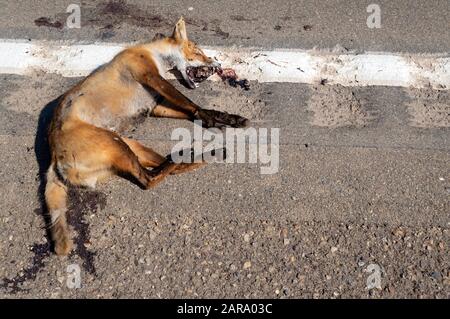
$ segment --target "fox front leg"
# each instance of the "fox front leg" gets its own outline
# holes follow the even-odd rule
[[[208,128],[213,127],[218,127],[220,128],[225,126],[238,127],[244,127],[248,125],[248,120],[245,118],[238,115],[212,110],[204,109],[194,103],[177,90],[172,84],[158,74],[159,75],[148,73],[143,77],[145,85],[155,90],[156,91],[172,104],[177,107],[192,114],[195,119],[199,119],[203,122],[203,126]]]
[[[134,78],[140,83],[156,91],[168,101],[177,107],[192,114],[196,118],[202,120],[205,127],[221,127],[225,126],[240,127],[246,126],[248,124],[248,120],[238,115],[230,114],[218,111],[204,109],[194,103],[180,92],[169,82],[160,75],[156,66],[151,57],[145,52],[135,52],[137,58],[131,67],[134,74]]]

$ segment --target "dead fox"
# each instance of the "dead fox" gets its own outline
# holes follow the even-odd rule
[[[119,135],[129,120],[142,112],[150,112],[151,116],[184,119],[200,119],[205,127],[220,127],[225,125],[236,127],[246,126],[248,121],[240,116],[202,108],[186,97],[161,76],[166,69],[177,68],[190,88],[196,87],[192,75],[192,67],[221,67],[218,63],[209,57],[194,43],[188,40],[184,21],[182,17],[176,24],[172,36],[157,39],[152,42],[128,48],[119,53],[107,64],[101,67],[76,85],[62,96],[55,110],[49,129],[48,137],[51,155],[51,163],[47,173],[47,182],[45,192],[45,198],[51,221],[50,230],[56,254],[65,256],[71,251],[73,244],[70,238],[66,221],[67,193],[67,185],[95,187],[96,183],[114,174],[119,175],[125,174],[134,178],[146,189],[154,186],[163,180],[167,175],[181,173],[194,169],[204,163],[176,163],[134,140]],[[168,103],[163,104],[157,102],[162,98]]]

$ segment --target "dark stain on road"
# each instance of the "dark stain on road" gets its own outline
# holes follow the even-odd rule
[[[95,252],[89,250],[88,247],[91,244],[90,239],[90,233],[89,224],[86,219],[86,215],[95,213],[100,209],[104,209],[106,205],[106,195],[100,192],[71,187],[68,193],[69,208],[67,213],[68,223],[75,229],[76,233],[74,240],[76,247],[72,255],[75,254],[79,256],[83,261],[82,265],[85,270],[92,275],[96,275],[96,268],[94,262]]]
[[[21,291],[27,291],[21,287],[25,281],[34,280],[39,272],[45,267],[45,260],[51,255],[50,248],[50,243],[44,243],[42,244],[35,244],[30,248],[34,255],[31,262],[30,266],[21,270],[16,276],[10,279],[5,277],[0,285],[0,289],[8,290],[11,294],[15,294]]]
[[[186,18],[185,17],[185,22],[186,24],[194,26],[201,29],[201,31],[209,32],[207,31],[209,31],[213,33],[213,35],[220,37],[224,39],[228,38],[230,35],[230,33],[223,31],[220,25],[221,21],[217,19],[214,19],[208,22],[202,19]],[[175,17],[173,20],[175,21]]]
[[[144,9],[137,5],[128,3],[124,0],[108,0],[110,1],[94,2],[90,4],[83,4],[82,10],[81,23],[82,26],[91,26],[97,28],[102,32],[97,36],[103,40],[113,38],[116,34],[115,30],[120,29],[123,24],[126,24],[142,28],[150,29],[157,32],[173,28],[173,24],[180,18],[172,13],[156,13],[148,9]],[[230,33],[223,30],[221,25],[221,21],[217,19],[209,21],[187,17],[185,19],[186,24],[193,26],[201,30],[193,30],[196,31],[210,32],[214,36],[226,39],[230,37]],[[64,25],[61,21],[67,19],[68,13],[63,12],[56,14],[53,18],[45,17],[40,17],[33,22],[39,26],[51,27],[55,28],[62,29]],[[253,21],[257,19],[248,19],[242,16],[232,16],[231,20],[236,21]]]
[[[98,3],[95,7],[87,7],[83,10],[87,25],[88,24],[96,25],[104,28],[112,26],[116,27],[125,23],[139,27],[157,29],[162,29],[172,28],[178,18],[176,16],[159,14],[143,9],[136,5],[127,3],[125,0],[109,0],[111,1]],[[201,29],[201,31],[210,31],[214,35],[224,39],[228,38],[230,34],[222,29],[220,25],[220,20],[214,19],[208,22],[202,19],[195,19],[187,17],[185,19],[186,24],[194,26]]]
[[[106,195],[97,191],[87,190],[78,188],[70,187],[68,194],[70,205],[67,214],[68,222],[74,229],[76,234],[74,240],[76,246],[70,257],[71,259],[75,255],[82,259],[82,268],[91,275],[96,275],[96,268],[94,262],[95,253],[87,248],[90,243],[90,235],[89,224],[84,217],[89,214],[95,213],[106,206]],[[53,248],[49,240],[45,243],[35,243],[30,249],[33,255],[30,265],[22,270],[13,278],[3,278],[0,288],[6,290],[11,294],[15,294],[22,291],[28,291],[21,287],[25,281],[35,280],[38,273],[45,268],[45,262],[53,253]],[[43,215],[41,208],[36,208],[35,213],[41,216]]]
[[[229,33],[222,30],[218,24],[217,24],[214,29],[213,31],[214,31],[216,35],[224,39],[228,38],[230,34]]]
[[[231,15],[230,18],[231,20],[240,22],[244,21],[245,22],[249,22],[256,21],[259,19],[253,18],[247,18],[241,15]]]
[[[53,22],[52,23],[48,17],[41,17],[35,20],[34,21],[35,25],[39,26],[40,27],[42,26],[55,28],[60,29],[62,29],[63,28],[63,24],[59,21],[57,20]]]
[[[112,26],[117,26],[126,23],[134,26],[156,28],[173,25],[167,19],[160,15],[142,9],[134,4],[130,4],[123,0],[113,0],[111,1],[98,3],[95,7],[87,7],[83,9],[86,24],[98,25],[104,28],[109,25]]]

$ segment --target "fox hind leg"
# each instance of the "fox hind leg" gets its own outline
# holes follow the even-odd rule
[[[47,182],[45,192],[45,197],[46,203],[50,217],[51,224],[50,225],[50,231],[54,245],[55,252],[59,255],[67,255],[72,250],[73,244],[70,238],[66,217],[67,205],[67,188],[58,177],[54,169],[55,169],[53,163],[49,169],[47,175]]]
[[[147,168],[151,168],[155,169],[151,172],[159,171],[159,166],[163,164],[166,160],[166,157],[164,157],[152,149],[143,145],[137,141],[132,139],[123,137],[123,141],[129,146],[132,151],[138,158],[139,163],[143,166]],[[195,158],[191,155],[191,163],[179,163],[175,170],[172,171],[171,174],[178,174],[183,173],[194,170],[203,166],[207,163],[204,159],[206,153],[200,154],[199,158]],[[222,159],[226,158],[225,157],[226,149],[216,150],[212,151],[218,154],[218,151],[222,151]],[[184,149],[183,152],[187,152],[193,154],[194,149]],[[212,154],[208,151],[208,155]]]
[[[137,157],[141,165],[147,168],[153,168],[152,172],[159,171],[161,165],[165,162],[167,158],[161,155],[152,149],[147,147],[136,141],[132,139],[126,138],[122,138],[123,140],[130,148]],[[171,172],[172,175],[179,174],[191,171],[203,166],[208,163],[203,159],[205,154],[201,154],[199,159],[194,159],[192,155],[190,163],[178,163],[177,167]],[[182,152],[187,152],[193,154],[193,149],[186,149]]]
[[[143,166],[147,168],[152,168],[155,170],[153,172],[159,171],[161,166],[167,159],[152,149],[143,145],[140,143],[132,139],[123,137],[123,141],[129,146],[132,151],[138,158],[139,163]],[[183,163],[179,163],[176,168],[176,169],[171,172],[171,174],[178,174],[193,170],[202,166],[207,163],[203,162]]]

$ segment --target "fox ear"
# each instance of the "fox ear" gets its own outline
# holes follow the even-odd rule
[[[172,37],[176,40],[179,41],[183,41],[187,40],[187,36],[185,22],[183,17],[181,17],[175,26]]]

